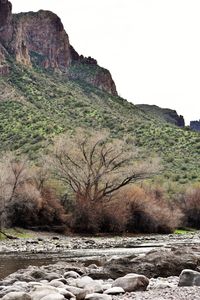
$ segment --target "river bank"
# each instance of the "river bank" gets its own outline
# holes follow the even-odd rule
[[[11,291],[31,294],[36,287],[40,286],[51,285],[51,280],[56,279],[65,284],[64,289],[69,292],[69,282],[65,282],[64,273],[71,271],[75,271],[82,277],[90,277],[95,286],[96,281],[105,287],[110,287],[114,281],[121,277],[134,273],[145,276],[148,280],[147,290],[140,292],[139,290],[112,295],[112,299],[183,299],[199,299],[200,288],[195,286],[187,287],[178,287],[179,277],[183,269],[187,269],[200,270],[200,232],[184,234],[134,236],[130,237],[90,237],[68,236],[54,234],[38,233],[32,233],[30,238],[11,240],[0,240],[0,297],[3,297]],[[49,273],[39,279],[29,274],[42,274]],[[50,273],[54,274],[54,278],[46,276]],[[102,288],[102,296],[105,290]],[[96,292],[93,288],[90,292]]]
[[[187,246],[196,245],[200,245],[200,231],[193,232],[185,234],[179,234],[157,235],[152,234],[146,235],[124,236],[118,236],[114,237],[106,236],[100,236],[96,237],[92,236],[84,236],[86,237],[78,236],[64,235],[52,233],[28,231],[24,231],[25,238],[0,240],[0,254],[5,253],[33,253],[59,253],[68,252],[69,250],[100,249],[120,249],[146,248],[169,247],[177,245],[177,246],[182,245]]]

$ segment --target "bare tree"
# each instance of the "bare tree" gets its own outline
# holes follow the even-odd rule
[[[75,193],[77,199],[92,202],[99,202],[106,198],[110,198],[118,190],[127,185],[150,177],[158,171],[157,164],[150,162],[141,162],[138,158],[138,152],[133,145],[129,145],[124,141],[115,139],[111,140],[108,133],[104,132],[94,132],[90,134],[78,131],[74,137],[63,136],[58,140],[56,141],[51,163],[54,169],[54,172],[58,179],[62,181],[66,185]]]

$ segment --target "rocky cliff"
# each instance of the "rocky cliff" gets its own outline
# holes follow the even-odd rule
[[[73,79],[84,81],[112,94],[117,95],[115,84],[109,71],[98,66],[97,61],[91,58],[86,58],[76,52],[70,44],[68,36],[59,17],[50,11],[45,11],[41,10],[38,12],[23,13],[12,15],[12,4],[7,0],[0,0],[0,74],[8,73],[8,66],[1,67],[5,61],[5,50],[18,62],[30,67],[37,65],[48,70],[61,73]]]

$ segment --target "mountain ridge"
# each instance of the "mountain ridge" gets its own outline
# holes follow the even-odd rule
[[[154,117],[159,118],[162,120],[175,125],[179,127],[185,127],[185,121],[183,116],[178,114],[176,110],[174,110],[167,108],[162,108],[156,105],[142,104],[137,104],[139,105],[135,105],[138,107],[148,114]]]

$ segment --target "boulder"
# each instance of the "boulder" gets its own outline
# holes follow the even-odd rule
[[[36,287],[34,291],[30,293],[31,297],[32,300],[38,300],[43,299],[43,297],[54,294],[57,294],[57,289],[55,287],[44,285],[45,286],[37,287]]]
[[[146,290],[149,283],[149,279],[143,275],[141,275],[130,273],[132,274],[127,274],[126,276],[118,278],[112,283],[112,287],[121,287],[126,292],[140,291],[144,291]]]
[[[69,271],[64,273],[64,278],[72,278],[77,279],[75,278],[80,278],[80,276],[77,272],[73,271]]]
[[[30,295],[26,293],[22,292],[12,292],[8,294],[3,297],[2,300],[32,300]]]
[[[87,294],[89,293],[85,290],[81,288],[76,287],[67,285],[65,285],[65,289],[70,292],[74,295],[75,295],[75,296],[77,300],[81,300],[85,299],[86,294]]]
[[[179,276],[183,269],[197,269],[199,265],[200,257],[200,253],[199,248],[190,246],[192,247],[182,247],[180,251],[180,247],[174,247],[170,249],[162,248],[158,250],[152,250],[147,253],[143,255],[132,256],[112,259],[106,262],[104,268],[104,272],[111,278],[116,279],[119,277],[133,272],[138,274],[142,274],[150,278],[156,277],[160,277]]]
[[[48,273],[45,278],[49,281],[51,281],[55,279],[59,279],[60,277],[60,275],[54,272],[50,272],[52,273]]]
[[[75,295],[72,293],[68,291],[64,288],[58,288],[58,292],[62,295],[65,296],[66,299],[76,299]]]
[[[51,286],[57,287],[61,287],[61,288],[65,286],[63,282],[59,280],[55,279],[53,280],[49,283]]]
[[[179,277],[178,287],[179,286],[200,286],[200,274],[199,272],[188,269],[186,269],[182,271]]]
[[[75,284],[75,286],[80,288],[84,288],[90,284],[94,283],[94,281],[91,277],[87,276],[83,276],[83,277],[75,279],[73,282],[74,282],[73,285]]]

